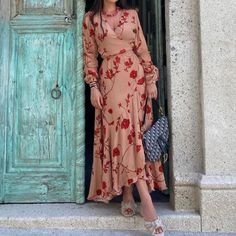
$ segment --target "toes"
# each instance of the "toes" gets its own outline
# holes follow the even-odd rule
[[[157,233],[158,234],[163,232],[163,231],[162,227],[157,227],[159,228],[155,228],[155,233]]]

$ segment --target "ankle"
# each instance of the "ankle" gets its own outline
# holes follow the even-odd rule
[[[146,222],[149,222],[154,221],[158,219],[158,216],[155,208],[153,207],[155,206],[151,206],[147,204],[142,204],[141,202],[140,207],[140,213],[143,218]]]

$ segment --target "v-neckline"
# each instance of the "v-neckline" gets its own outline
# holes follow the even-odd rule
[[[108,22],[108,21],[102,18],[102,19],[108,26],[113,33],[114,35],[118,37],[116,33],[116,29],[119,27],[115,27],[115,29],[113,30],[109,23]],[[118,23],[118,25],[123,16],[125,11],[125,9],[121,9],[121,13]]]

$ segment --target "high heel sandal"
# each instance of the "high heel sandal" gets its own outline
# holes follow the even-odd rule
[[[152,236],[164,236],[163,224],[160,218],[158,217],[156,220],[152,221],[145,221],[144,225],[148,230],[152,232]],[[159,230],[161,227],[162,231],[163,232],[159,232],[158,228]]]
[[[122,201],[121,204],[121,214],[126,217],[130,217],[136,214],[137,204],[134,202],[128,202],[126,203]]]
[[[158,218],[152,221],[148,221],[144,220],[144,226],[145,226],[147,230],[151,231],[152,235],[153,236],[164,236],[164,227],[162,222],[159,216]],[[143,218],[143,216],[142,209],[140,207],[140,213]],[[159,230],[161,227],[162,231],[163,232],[159,232],[158,228]]]

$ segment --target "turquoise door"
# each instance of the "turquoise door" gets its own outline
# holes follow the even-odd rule
[[[79,176],[76,169],[76,127],[76,45],[76,19],[71,18],[75,12],[74,0],[28,0],[8,1],[0,0],[0,17],[1,23],[0,28],[1,32],[0,41],[1,48],[0,53],[1,96],[0,101],[0,156],[0,202],[69,202],[78,201],[76,195],[81,190],[76,182],[76,176]]]

